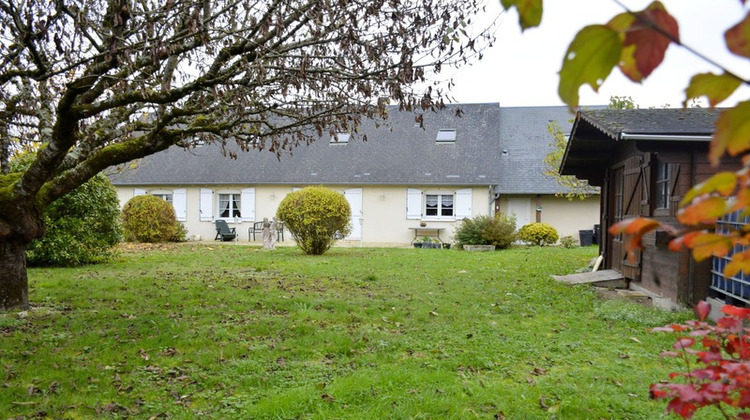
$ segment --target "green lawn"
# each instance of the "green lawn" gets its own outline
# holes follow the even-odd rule
[[[73,269],[33,269],[29,270],[31,312],[0,315],[0,418],[27,416],[59,418],[192,418],[405,418],[628,418],[662,417],[666,403],[648,400],[648,384],[668,377],[676,362],[659,358],[660,351],[671,347],[673,336],[646,332],[651,327],[686,318],[686,314],[668,314],[617,301],[600,301],[590,289],[556,284],[548,275],[572,273],[596,255],[594,248],[521,248],[489,253],[474,253],[450,250],[334,248],[323,256],[305,256],[297,248],[282,248],[272,252],[244,246],[183,244],[144,250],[126,250],[115,263]]]

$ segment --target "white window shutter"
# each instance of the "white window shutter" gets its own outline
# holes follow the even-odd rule
[[[462,189],[456,191],[455,208],[455,216],[457,219],[470,218],[472,217],[472,189]]]
[[[407,189],[406,206],[406,219],[420,219],[422,215],[422,191],[417,189],[413,189],[409,188],[411,189]]]
[[[173,191],[172,202],[176,215],[177,220],[182,222],[187,221],[187,196],[186,189],[175,189]]]
[[[240,201],[241,219],[243,221],[255,221],[255,188],[247,188],[241,190],[241,203]]]
[[[144,189],[136,188],[133,191],[133,196],[147,195],[147,191]]]
[[[200,188],[200,221],[211,221],[213,218],[213,211],[212,213],[213,205],[213,191],[210,189]]]

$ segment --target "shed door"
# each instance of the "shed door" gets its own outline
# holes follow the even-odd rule
[[[625,161],[623,165],[612,168],[610,183],[610,196],[609,205],[613,224],[625,219],[648,215],[649,204],[648,199],[649,195],[648,186],[649,178],[648,174],[650,159],[643,159],[639,156],[633,156]],[[619,271],[624,277],[634,280],[640,280],[641,268],[641,250],[633,251],[632,259],[628,257],[626,246],[627,238],[623,235],[609,235],[611,256],[610,254],[611,267]]]

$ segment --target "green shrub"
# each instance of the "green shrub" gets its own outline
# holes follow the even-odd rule
[[[282,200],[277,211],[277,218],[284,222],[285,226],[294,236],[298,245],[305,253],[313,255],[323,255],[334,243],[337,235],[344,237],[348,235],[350,231],[349,221],[350,217],[350,207],[344,195],[323,187],[308,187],[291,193]]]
[[[105,261],[114,255],[113,247],[122,240],[119,204],[115,190],[106,176],[100,174],[54,202],[43,212],[42,219],[47,231],[43,237],[33,241],[27,249],[27,264],[34,266],[76,266]]]
[[[543,246],[556,243],[558,239],[558,234],[555,228],[545,223],[530,223],[519,229],[518,236],[520,240],[538,246]]]
[[[463,220],[455,232],[454,237],[457,243],[461,248],[464,245],[493,245],[499,249],[504,249],[510,247],[515,240],[515,217],[499,213],[494,216],[485,215]]]
[[[170,242],[185,241],[186,230],[176,219],[176,215],[172,205],[159,197],[148,195],[140,195],[132,198],[125,205],[122,212],[124,234],[126,241],[151,243]]]
[[[570,235],[567,235],[560,238],[560,243],[564,248],[569,249],[574,247],[578,244],[574,237]]]

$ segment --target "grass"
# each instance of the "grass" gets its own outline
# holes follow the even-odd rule
[[[665,403],[648,400],[648,384],[667,378],[678,366],[657,356],[672,345],[674,336],[646,332],[647,328],[682,319],[687,315],[651,311],[634,304],[600,301],[590,289],[557,284],[548,275],[571,273],[595,256],[592,248],[519,248],[487,254],[447,250],[336,248],[319,257],[306,256],[293,247],[271,252],[244,246],[183,244],[145,249],[126,249],[117,262],[74,269],[30,269],[31,312],[0,314],[0,417],[103,418],[321,418],[359,419],[364,418],[656,418],[664,413]]]

